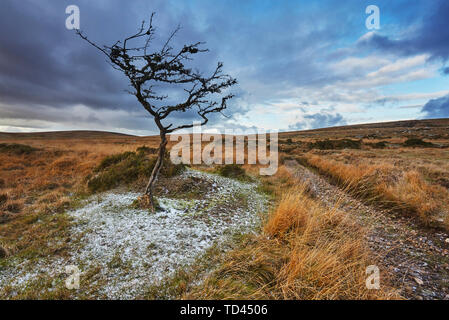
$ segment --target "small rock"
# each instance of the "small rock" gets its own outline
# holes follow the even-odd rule
[[[449,243],[449,238],[448,238],[444,241],[447,243]]]
[[[1,245],[0,248],[0,258],[5,258],[10,255],[9,254],[9,253],[7,249],[2,247]]]
[[[423,285],[424,284],[423,280],[419,279],[421,278],[414,277],[415,282],[420,285]]]

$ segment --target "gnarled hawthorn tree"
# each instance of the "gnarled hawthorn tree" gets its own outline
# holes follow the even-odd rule
[[[223,95],[222,92],[237,83],[236,79],[222,72],[223,63],[219,62],[213,73],[207,77],[201,73],[186,66],[186,62],[191,61],[196,54],[209,51],[201,48],[202,42],[186,45],[176,51],[170,43],[180,28],[179,26],[172,32],[165,43],[161,45],[159,50],[152,49],[152,43],[155,33],[153,25],[154,12],[147,27],[144,20],[138,32],[110,46],[100,46],[88,39],[81,31],[77,30],[77,34],[83,39],[106,55],[111,66],[125,74],[129,80],[132,91],[127,91],[136,97],[139,102],[152,117],[160,132],[161,140],[156,161],[144,193],[140,200],[141,205],[147,206],[154,211],[153,188],[163,164],[167,141],[167,135],[177,130],[192,128],[194,123],[175,125],[171,123],[164,123],[171,114],[178,112],[195,111],[201,120],[201,125],[205,125],[208,121],[208,114],[222,112],[227,106],[227,101],[232,98],[232,94]],[[185,99],[177,103],[166,104],[168,96],[157,92],[156,85],[174,85],[185,92]],[[130,45],[133,41],[138,44]]]

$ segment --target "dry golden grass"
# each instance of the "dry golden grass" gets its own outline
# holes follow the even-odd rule
[[[185,298],[206,299],[214,298],[223,299],[394,299],[401,298],[389,287],[385,277],[380,290],[370,290],[366,288],[366,278],[365,271],[367,266],[376,263],[372,259],[363,237],[363,231],[361,227],[350,220],[346,214],[340,211],[326,208],[308,196],[306,186],[300,185],[286,170],[280,170],[277,176],[268,178],[273,185],[275,179],[279,179],[279,185],[285,185],[288,179],[291,187],[284,190],[277,206],[270,215],[261,235],[245,238],[238,248],[228,253],[217,269],[205,280],[204,284],[183,294]]]
[[[447,223],[447,199],[449,199],[449,193],[447,189],[437,184],[433,184],[425,179],[423,175],[416,170],[406,170],[396,165],[384,162],[371,163],[358,161],[357,163],[346,163],[330,159],[326,157],[310,154],[306,154],[304,158],[309,165],[317,169],[330,177],[332,181],[346,188],[356,195],[365,199],[402,212],[414,214],[426,225],[430,225],[443,216]],[[449,227],[446,223],[446,228]]]
[[[276,204],[259,235],[245,236],[237,242],[235,249],[225,254],[213,273],[199,286],[181,285],[177,293],[179,297],[189,298],[302,299],[382,299],[399,298],[395,291],[390,289],[383,273],[381,290],[367,290],[365,284],[367,265],[374,264],[364,239],[364,230],[343,212],[323,207],[318,200],[309,197],[306,186],[300,184],[284,166],[280,166],[276,175],[262,178],[262,189],[273,196]],[[49,139],[48,136],[33,139],[25,135],[19,139],[4,141],[25,144],[40,149],[29,154],[15,155],[0,153],[0,215],[6,218],[0,225],[0,246],[9,255],[32,257],[64,253],[64,244],[72,236],[66,232],[69,221],[59,214],[72,204],[74,194],[81,195],[86,191],[86,178],[105,156],[133,150],[140,146],[158,147],[158,137],[141,138],[125,136],[74,137],[70,135]],[[448,151],[432,149],[420,150],[378,150],[365,149],[350,151],[328,151],[315,155],[311,153],[306,155],[306,160],[338,183],[366,199],[416,213],[424,223],[430,223],[438,210],[447,208],[447,190],[443,185],[449,176]],[[316,139],[346,137],[349,131],[356,135],[377,133],[377,128],[370,131],[354,128],[350,130],[333,130],[305,132],[300,138],[297,133],[285,133],[280,139],[292,138],[293,142],[301,141],[312,142]],[[300,156],[304,150],[294,146],[290,154],[281,154],[282,158]],[[251,175],[258,175],[259,166],[244,165],[245,170]],[[59,237],[62,247],[48,248],[47,243]],[[404,137],[391,137],[390,142],[399,143],[404,142]],[[398,129],[386,127],[385,133],[393,135]],[[386,137],[380,137],[370,142],[383,141]],[[449,219],[446,214],[446,222],[449,227]],[[6,200],[2,202],[2,194]]]
[[[86,192],[86,177],[92,174],[93,168],[107,155],[134,150],[141,145],[157,146],[158,137],[141,138],[121,136],[112,138],[86,138],[44,139],[6,140],[0,142],[25,144],[39,149],[28,154],[19,155],[12,153],[0,152],[0,233],[1,247],[8,248],[8,254],[14,254],[28,257],[43,255],[47,252],[46,244],[58,234],[69,237],[63,229],[70,223],[60,214],[70,207],[76,196],[83,196]],[[46,225],[39,224],[35,221],[46,221]]]

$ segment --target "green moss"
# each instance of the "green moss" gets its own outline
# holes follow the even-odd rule
[[[136,154],[133,152],[123,152],[125,153],[111,155],[104,158],[100,163],[93,171],[98,172],[117,164],[121,162],[126,159]]]
[[[205,251],[202,255],[198,256],[192,264],[179,267],[173,274],[157,284],[153,284],[148,287],[145,294],[141,297],[142,299],[159,300],[180,299],[193,288],[196,287],[198,282],[207,272],[211,270],[220,262],[223,256],[225,244],[221,247],[215,244]]]
[[[387,142],[385,141],[379,141],[381,142],[373,143],[366,143],[366,145],[372,147],[370,148],[379,149],[383,149],[387,147]]]
[[[19,144],[12,144],[0,143],[0,153],[11,153],[17,155],[29,154],[35,151],[40,150],[38,149],[27,145]]]
[[[123,263],[119,252],[116,252],[112,258],[107,264],[108,267],[112,269],[120,268]]]
[[[309,143],[309,148],[312,149],[328,150],[337,149],[360,149],[361,147],[361,141],[357,140],[346,139],[342,139],[340,140],[319,140],[312,143]]]
[[[136,150],[136,152],[142,152],[146,154],[156,154],[158,150],[159,149],[155,148],[148,147],[144,145],[145,146],[138,147]]]
[[[219,166],[217,170],[218,174],[219,174],[224,177],[233,178],[243,179],[247,177],[246,174],[245,170],[239,165],[235,164],[226,164],[228,165]]]
[[[156,162],[156,157],[148,157],[144,149],[141,149],[137,152],[126,152],[119,154],[109,156],[102,160],[100,164],[93,170],[98,174],[89,180],[88,181],[88,188],[91,193],[104,191],[112,189],[122,184],[128,184],[135,181],[140,177],[149,178]],[[167,155],[164,157],[164,163],[161,174],[167,177],[171,177],[180,174],[184,169],[183,164],[173,165]]]
[[[403,144],[403,146],[408,147],[431,147],[436,146],[432,143],[428,142],[421,140],[423,139],[415,138],[408,138]]]

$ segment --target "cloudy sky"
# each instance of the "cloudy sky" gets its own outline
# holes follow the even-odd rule
[[[183,27],[174,41],[174,47],[193,42],[205,41],[209,52],[198,56],[194,66],[207,71],[218,61],[224,62],[224,71],[238,79],[239,83],[232,91],[236,96],[223,116],[214,116],[208,126],[212,129],[259,127],[265,129],[296,130],[350,124],[396,120],[449,117],[449,1],[402,1],[358,0],[348,1],[182,0],[148,0],[136,1],[102,0],[91,1],[61,0],[1,0],[0,8],[0,131],[39,131],[84,129],[103,130],[143,135],[157,133],[152,121],[133,96],[126,93],[128,81],[121,73],[111,68],[102,55],[66,27],[66,6],[77,5],[80,10],[80,28],[94,42],[110,45],[134,33],[142,21],[155,12],[154,24],[157,28],[156,46],[179,24]],[[380,30],[368,30],[365,23],[368,16],[365,11],[368,5],[376,5],[380,10]],[[180,122],[192,122],[193,116],[189,114],[176,118]]]

